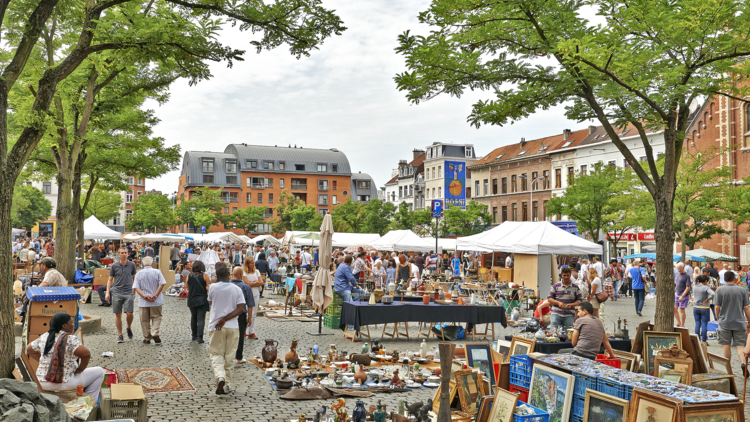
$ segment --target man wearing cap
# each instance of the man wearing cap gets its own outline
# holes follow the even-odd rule
[[[41,271],[44,275],[43,282],[38,286],[43,287],[47,286],[52,287],[67,287],[67,281],[64,277],[60,272],[56,270],[56,262],[54,258],[50,257],[45,257],[41,262],[40,267]]]

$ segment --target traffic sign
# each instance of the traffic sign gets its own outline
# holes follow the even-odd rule
[[[432,216],[432,217],[436,217],[438,218],[443,217],[443,201],[441,200],[432,200],[431,212]]]

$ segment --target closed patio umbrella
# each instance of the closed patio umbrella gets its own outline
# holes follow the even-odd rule
[[[330,268],[332,241],[334,231],[330,214],[326,214],[322,223],[319,238],[319,269],[314,280],[311,294],[314,305],[318,307],[319,319],[319,329],[318,333],[307,333],[313,335],[323,335],[322,330],[322,313],[333,301],[333,289],[331,276],[329,268]]]

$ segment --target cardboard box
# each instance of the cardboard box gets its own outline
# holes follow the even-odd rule
[[[141,400],[145,399],[145,394],[144,394],[142,386],[136,384],[130,383],[117,383],[111,385],[111,400],[118,400],[128,401],[137,400]]]
[[[106,268],[99,268],[95,270],[94,275],[94,279],[93,284],[96,286],[106,286],[108,281],[110,269]]]
[[[29,318],[28,329],[28,335],[41,335],[49,331],[50,316],[32,316]]]
[[[166,289],[175,284],[175,271],[169,270],[161,270],[162,274],[164,277],[166,281],[166,285],[164,287],[162,291],[166,290]]]
[[[72,300],[66,300],[68,301],[44,302],[31,302],[30,305],[29,315],[32,316],[45,317],[48,319],[57,314],[65,312],[72,316],[76,315],[78,308],[78,301]]]

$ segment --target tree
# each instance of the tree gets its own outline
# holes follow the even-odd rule
[[[465,210],[457,206],[450,205],[445,209],[442,223],[444,232],[459,236],[467,236],[479,233],[485,230],[492,222],[492,218],[488,211],[488,207],[484,205],[472,200],[467,205]]]
[[[26,184],[20,184],[15,187],[13,195],[13,205],[11,211],[11,223],[13,227],[26,229],[28,231],[40,221],[46,220],[51,215],[52,207],[50,201],[45,198],[43,193],[38,189]]]
[[[634,228],[637,223],[633,205],[627,206],[627,202],[638,198],[638,192],[630,192],[639,184],[632,171],[614,166],[604,165],[599,161],[587,174],[575,174],[562,196],[552,197],[548,203],[547,210],[547,215],[566,215],[569,219],[577,221],[579,230],[587,233],[594,242],[600,242],[600,233],[614,232],[614,241],[619,240],[628,229]]]
[[[564,104],[566,117],[578,121],[596,119],[636,173],[655,202],[656,218],[655,230],[658,268],[668,268],[672,265],[673,215],[677,173],[692,101],[719,95],[744,99],[750,91],[738,75],[750,75],[750,47],[746,35],[750,30],[750,18],[746,2],[735,0],[716,2],[692,0],[626,2],[603,0],[583,2],[509,0],[501,2],[486,2],[470,0],[433,0],[429,9],[419,15],[419,21],[432,27],[429,36],[415,36],[407,32],[400,36],[397,52],[405,56],[408,70],[395,76],[396,84],[414,104],[443,93],[460,97],[466,89],[492,92],[494,99],[477,101],[469,117],[469,122],[478,127],[482,124],[505,125],[525,118],[537,111]],[[665,272],[657,282],[656,330],[673,331],[672,303],[673,273]],[[655,156],[647,136],[647,129],[662,130],[665,141],[665,164],[663,174],[657,170]],[[646,166],[642,167],[622,139],[626,127],[633,127],[646,152]],[[595,12],[602,23],[594,24],[583,16]]]
[[[188,200],[183,200],[175,209],[175,216],[177,217],[179,224],[188,225],[193,225],[194,229],[206,225],[206,231],[209,232],[211,226],[216,225],[225,218],[221,213],[225,205],[224,201],[221,197],[221,192],[208,186],[196,188],[192,198]]]
[[[87,218],[92,215],[101,221],[105,221],[113,219],[118,216],[120,211],[122,208],[122,198],[119,192],[112,192],[101,189],[95,189],[91,194],[87,204],[84,209],[84,218]],[[85,201],[84,197],[81,202]]]
[[[91,2],[75,7],[57,0],[40,0],[36,2],[1,2],[0,7],[4,35],[2,79],[0,86],[0,223],[0,239],[8,239],[0,245],[0,376],[9,377],[13,368],[12,287],[11,213],[13,192],[18,176],[52,120],[49,111],[59,84],[72,74],[89,57],[106,57],[105,52],[116,52],[114,59],[129,53],[146,55],[153,62],[169,62],[179,69],[190,69],[192,83],[210,77],[208,62],[241,60],[244,52],[224,46],[216,39],[223,23],[228,22],[254,34],[252,44],[258,53],[286,44],[295,57],[307,56],[328,37],[339,34],[346,29],[337,15],[321,6],[319,0],[276,1],[259,3],[234,2],[227,0],[217,0],[209,3],[174,0],[147,3],[128,0]],[[36,47],[43,35],[52,33],[58,25],[69,37],[44,42],[64,43],[67,47],[59,53],[55,66],[42,68],[28,64],[41,54]],[[29,91],[34,99],[22,112],[17,109],[18,103],[9,101],[9,93],[21,87]],[[19,116],[12,131],[8,124],[10,116]],[[85,97],[93,92],[87,90]]]
[[[396,208],[392,203],[382,201],[378,199],[372,199],[364,208],[363,212],[364,224],[364,232],[371,233],[376,233],[382,236],[383,235],[388,232],[389,226]]]
[[[249,206],[244,208],[239,208],[233,212],[226,218],[229,222],[233,222],[239,228],[240,228],[247,234],[255,230],[257,225],[263,223],[265,216],[266,209],[262,207]]]
[[[320,224],[319,222],[315,228],[315,221],[318,214],[314,205],[304,205],[295,208],[291,213],[292,215],[291,226],[291,230],[300,231],[320,231]]]
[[[305,206],[304,201],[283,189],[279,197],[279,203],[274,208],[276,217],[271,222],[272,232],[282,234],[289,230],[292,230],[292,223],[293,213],[297,208]]]
[[[127,229],[131,231],[148,231],[166,230],[174,226],[176,222],[172,201],[166,195],[154,193],[148,193],[139,196],[133,204],[133,211],[126,223]]]
[[[362,233],[365,226],[365,221],[363,217],[364,205],[354,201],[349,196],[346,201],[335,206],[331,213],[335,232]]]
[[[411,211],[409,204],[405,202],[401,202],[393,216],[393,219],[391,223],[391,228],[395,230],[411,230],[415,228],[414,220],[413,211]]]

